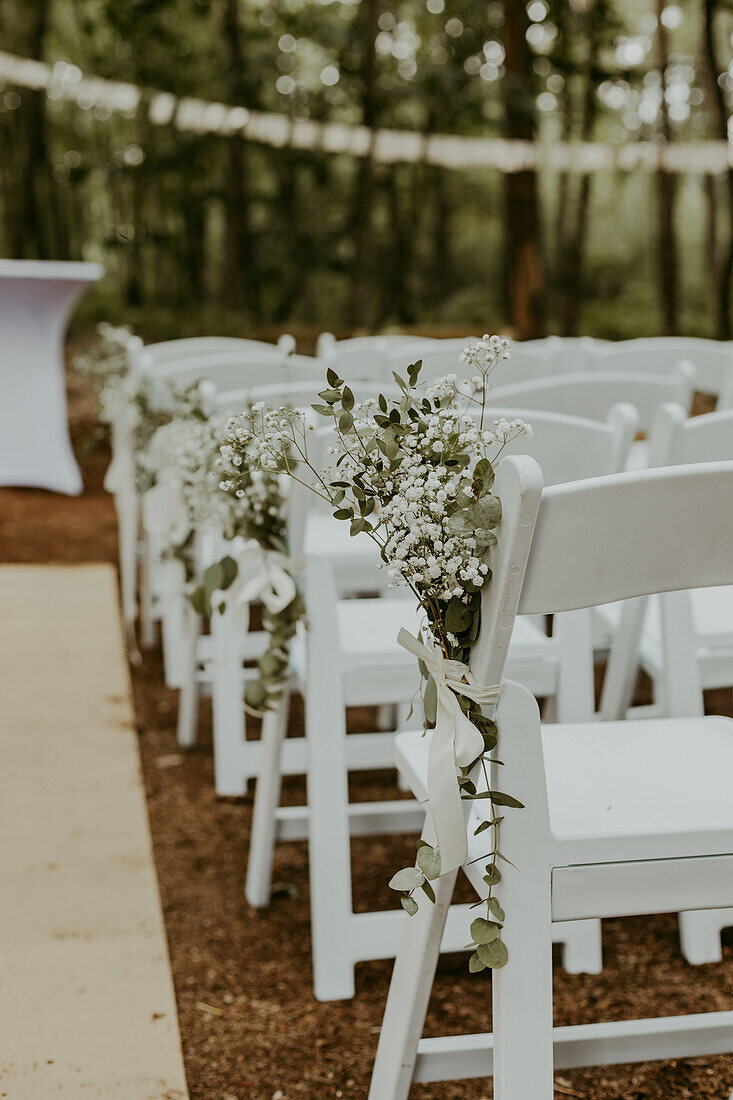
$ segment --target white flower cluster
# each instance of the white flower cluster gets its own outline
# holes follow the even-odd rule
[[[260,510],[264,505],[253,495],[245,503],[232,498],[219,490],[218,443],[224,424],[215,418],[205,419],[189,416],[178,416],[158,428],[140,457],[141,469],[155,485],[162,485],[181,508],[185,521],[181,521],[181,512],[176,512],[177,521],[170,529],[171,541],[179,545],[191,530],[200,527],[211,527],[229,539],[237,535],[250,509]]]
[[[494,335],[484,334],[482,338],[467,344],[460,355],[460,361],[470,367],[479,371],[481,376],[486,379],[501,360],[507,360],[510,356],[510,340]]]
[[[141,394],[141,379],[134,371],[123,374],[110,376],[98,392],[98,408],[100,421],[109,425],[120,431],[132,433],[140,425],[142,413],[139,399]]]
[[[399,400],[353,404],[353,398],[336,376],[329,380],[329,389],[318,395],[329,407],[314,405],[316,413],[333,417],[334,434],[327,469],[313,467],[308,450],[308,433],[312,430],[311,417],[301,410],[269,409],[261,404],[229,422],[221,450],[223,475],[220,488],[235,494],[244,490],[242,471],[256,467],[273,475],[288,473],[309,481],[315,492],[332,505],[338,518],[350,521],[352,535],[366,530],[379,544],[393,584],[408,583],[440,619],[439,605],[481,589],[490,570],[483,559],[498,517],[499,504],[490,494],[490,465],[500,456],[505,446],[522,435],[531,435],[531,427],[519,419],[490,421],[486,401],[487,375],[496,363],[509,355],[509,341],[487,336],[467,346],[460,359],[481,371],[481,400],[474,399],[451,373],[418,394],[411,382]]]
[[[467,584],[480,589],[489,571],[482,559],[482,549],[475,535],[455,534],[449,523],[449,507],[470,500],[472,477],[470,469],[462,472],[444,464],[444,457],[462,452],[472,453],[478,457],[497,444],[502,445],[528,429],[522,422],[497,422],[493,427],[480,429],[471,415],[447,407],[425,416],[426,431],[412,432],[401,440],[404,457],[385,486],[387,498],[382,505],[380,517],[386,533],[385,554],[389,561],[388,572],[395,582],[403,581],[418,587],[430,597],[444,601],[463,594]]]
[[[213,464],[217,472],[218,487],[226,499],[237,501],[246,517],[248,532],[266,548],[276,548],[284,537],[286,504],[283,484],[276,471],[275,455],[282,447],[274,441],[281,439],[282,428],[278,426],[276,414],[265,410],[264,404],[260,403],[250,411],[228,419],[226,426],[219,424],[217,433],[218,454]],[[259,420],[262,435],[253,433],[252,426],[255,416]]]

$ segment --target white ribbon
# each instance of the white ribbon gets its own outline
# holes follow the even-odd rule
[[[294,599],[297,591],[295,583],[291,574],[292,562],[286,554],[273,550],[265,550],[257,544],[249,543],[237,557],[238,573],[232,597],[235,604],[239,605],[257,600],[262,602],[270,614],[277,615],[287,607]]]
[[[481,686],[464,663],[446,658],[436,646],[424,644],[403,628],[398,635],[398,643],[425,664],[437,687],[437,716],[429,747],[427,789],[430,808],[433,817],[441,863],[441,875],[462,866],[467,857],[467,837],[465,815],[457,778],[457,766],[466,767],[484,752],[484,740],[479,731],[461,710],[456,694],[463,695],[482,705],[495,704],[501,690],[500,685]]]
[[[111,431],[112,441],[112,460],[106,471],[103,484],[106,491],[114,495],[118,495],[131,487],[134,493],[134,466],[129,434],[113,423]]]
[[[169,470],[164,470],[152,488],[145,492],[142,503],[143,525],[149,535],[156,536],[167,546],[176,547],[181,546],[186,540],[190,532],[190,524],[188,510],[183,499],[181,483],[178,477]]]

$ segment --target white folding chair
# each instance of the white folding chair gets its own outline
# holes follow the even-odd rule
[[[658,409],[664,403],[675,402],[689,411],[695,387],[695,370],[692,364],[680,363],[669,376],[635,371],[593,371],[568,373],[537,380],[529,380],[494,388],[490,392],[492,403],[559,413],[588,419],[605,421],[612,405],[623,402],[633,405],[639,415],[639,431],[648,432]]]
[[[635,714],[631,704],[639,666],[651,677],[654,687],[654,712],[667,717],[695,717],[704,714],[703,689],[733,688],[733,585],[720,588],[698,588],[689,592],[631,601],[621,605],[602,693],[601,716],[608,721]],[[733,409],[689,418],[679,406],[670,403],[659,410],[652,437],[653,466],[681,465],[733,459]],[[681,947],[687,961],[695,965],[721,960],[721,930],[733,924],[733,911],[707,910],[701,913],[680,913]]]
[[[521,342],[520,347],[529,350],[548,351],[552,354],[553,370],[558,373],[573,373],[586,369],[589,357],[600,347],[608,342],[588,336],[573,337],[554,335],[545,337]]]
[[[348,706],[407,702],[418,687],[414,658],[395,642],[400,625],[416,632],[418,625],[414,599],[339,600],[327,553],[307,557],[305,596],[309,628],[304,640],[305,653],[294,652],[295,686],[304,693],[306,704],[306,745],[308,768],[308,807],[278,808],[283,750],[293,742],[284,741],[285,723],[273,722],[267,732],[273,740],[263,745],[262,769],[257,782],[245,896],[255,908],[269,904],[274,840],[301,836],[307,822],[311,892],[311,911],[315,995],[324,1001],[354,996],[354,963],[366,959],[388,957],[396,950],[398,924],[394,913],[353,913],[348,836],[373,831],[415,831],[415,811],[409,802],[348,805],[348,771],[391,764],[391,734],[363,735],[358,747],[352,735],[346,736],[346,710]],[[559,716],[592,719],[594,710],[592,634],[588,612],[557,618],[552,639],[529,619],[522,620],[509,658],[513,672],[539,696],[553,696]],[[622,469],[637,422],[632,408],[618,405],[605,425],[540,412],[533,418],[534,437],[520,443],[542,457],[553,481],[574,479],[580,469],[585,473]],[[601,969],[600,927],[593,925],[557,931],[557,939],[566,944],[565,965],[570,971]],[[490,415],[510,419],[522,414],[516,410],[492,409]],[[452,937],[445,950],[457,950],[461,943]]]
[[[638,370],[648,372],[670,374],[679,362],[686,361],[693,363],[696,369],[696,384],[702,392],[720,395],[727,373],[733,363],[733,349],[726,343],[714,340],[676,337],[656,338],[642,338],[610,343],[594,349],[587,359],[587,370]]]
[[[502,934],[510,961],[492,976],[494,1033],[420,1039],[457,871],[434,881],[435,907],[423,901],[415,918],[405,916],[373,1073],[369,1100],[406,1100],[412,1083],[494,1075],[494,1100],[553,1100],[553,1068],[715,1054],[733,1050],[733,1011],[553,1028],[551,939],[553,922],[733,904],[733,809],[729,779],[733,768],[733,721],[716,717],[567,725],[542,729],[535,701],[522,686],[504,681],[496,713],[503,766],[490,780],[517,797],[527,808],[507,811],[502,826],[502,880],[496,892],[507,915]],[[496,484],[506,508],[492,565],[495,575],[484,596],[481,634],[472,656],[471,667],[480,684],[501,683],[514,612],[546,615],[650,593],[733,582],[733,462],[635,472],[547,489],[539,506],[541,473],[530,460],[509,458],[500,468]],[[397,762],[418,798],[426,796],[428,740],[408,731],[397,738]],[[468,816],[469,862],[487,851],[475,829],[492,815],[484,800],[472,803]],[[462,868],[476,889],[485,897],[482,861]],[[435,843],[430,820],[423,836]]]
[[[437,340],[429,343],[417,342],[411,345],[399,346],[388,351],[384,358],[385,377],[392,379],[393,370],[404,377],[407,365],[421,358],[422,362],[420,381],[429,383],[451,373],[463,376],[468,372],[466,366],[460,362],[460,355],[470,338]],[[512,343],[510,359],[498,362],[491,375],[490,382],[492,388],[521,381],[545,378],[553,372],[553,354],[549,346],[541,349],[530,348],[520,343]]]
[[[262,356],[269,354],[279,359],[285,354],[291,354],[295,349],[295,340],[290,334],[282,334],[275,345],[269,342],[244,338],[224,337],[196,337],[176,339],[145,345],[140,352],[154,367],[161,367],[170,362],[180,362],[187,358],[197,358],[211,354],[228,353]]]
[[[337,341],[331,333],[324,332],[319,335],[315,354],[350,383],[352,378],[379,379],[385,377],[384,357],[391,350],[414,344],[417,340],[422,344],[430,344],[434,342],[433,338],[402,334],[384,334],[355,337]]]

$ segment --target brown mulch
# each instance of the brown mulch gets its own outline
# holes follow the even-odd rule
[[[205,704],[198,747],[182,752],[175,744],[176,693],[163,687],[160,654],[154,651],[132,672],[141,751],[155,853],[179,1009],[184,1055],[192,1100],[276,1100],[365,1097],[392,963],[364,963],[357,968],[357,996],[350,1002],[319,1004],[312,994],[306,845],[302,842],[278,845],[275,870],[276,894],[269,911],[253,913],[244,902],[243,889],[252,799],[219,800],[214,796],[210,715]],[[733,935],[727,934],[723,964],[692,968],[682,961],[674,915],[604,922],[605,971],[598,977],[566,975],[559,966],[554,977],[557,1024],[725,1009],[733,1006]],[[100,483],[109,457],[105,445],[95,440],[93,412],[87,396],[73,377],[70,381],[70,410],[75,447],[83,462],[86,490],[80,498],[67,498],[35,490],[0,490],[0,560],[23,562],[116,560],[116,534],[113,508]],[[727,1100],[733,1085],[733,1056],[562,1072],[556,1076],[556,1097],[589,1100],[642,1100],[684,1098]],[[490,978],[468,975],[465,955],[442,958],[427,1024],[428,1035],[484,1029],[490,1009]],[[384,883],[411,850],[408,838],[358,839],[352,847],[358,871],[357,909],[385,908],[395,903]],[[414,1086],[414,1100],[488,1100],[493,1092],[489,1081]],[[384,785],[384,776],[366,776],[354,782],[354,797],[365,797]],[[720,713],[733,714],[730,692],[707,700]],[[295,780],[287,785],[286,797],[297,800],[301,789]],[[293,722],[303,725],[297,708]]]

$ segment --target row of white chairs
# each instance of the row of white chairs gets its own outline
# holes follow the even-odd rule
[[[248,898],[255,905],[267,904],[273,841],[277,831],[288,839],[305,833],[305,813],[295,807],[278,813],[276,804],[280,773],[309,770],[301,742],[285,742],[285,760],[277,758],[283,747],[285,721],[276,715],[267,722],[262,742],[247,742],[242,733],[242,661],[246,655],[238,635],[239,625],[227,627],[217,619],[213,632],[225,639],[218,652],[228,654],[229,688],[223,691],[221,662],[216,663],[218,684],[214,702],[216,772],[220,794],[243,793],[246,778],[257,769],[259,781],[247,889]],[[350,638],[358,640],[358,658],[371,664],[383,701],[391,697],[390,692],[406,695],[415,690],[411,660],[394,645],[398,624],[415,616],[402,600],[384,609],[374,601],[341,601],[339,606],[348,626],[339,630],[342,658],[349,662]],[[321,884],[313,883],[314,943],[323,942],[322,963],[316,962],[316,988],[323,997],[352,995],[354,959],[332,945],[351,941],[348,932],[354,914],[333,904],[327,861]],[[532,449],[562,481],[576,475],[580,455],[584,474],[597,473],[599,468],[620,468],[618,443],[615,464],[595,464],[588,450],[592,435],[587,426],[563,417],[537,415],[534,422],[539,429]],[[558,690],[559,718],[592,716],[592,646],[586,617],[585,630],[580,630],[580,622],[565,625],[566,691]],[[317,852],[345,830],[337,827],[349,816],[351,829],[372,831],[378,817],[396,832],[400,814],[403,827],[414,828],[414,815],[404,802],[387,822],[384,806],[352,808],[319,798],[317,818],[309,824],[312,867],[318,868]],[[547,639],[525,623],[519,666],[537,695],[554,695],[552,652],[557,660],[558,639]],[[571,969],[594,970],[600,969],[600,934],[575,926],[566,946],[566,964]],[[389,747],[376,737],[347,739],[348,755],[343,758],[344,769],[389,764]],[[332,769],[339,766],[344,703],[336,712],[341,714],[340,722],[329,721],[321,709],[320,694],[313,689],[304,694],[315,701],[315,717],[308,723],[312,728],[337,730],[333,743],[321,735],[319,742]],[[385,950],[387,942],[395,939],[385,915],[375,915],[371,949],[364,938],[368,916],[360,915],[356,922],[362,931],[356,951]],[[313,623],[306,644],[321,656],[333,631],[326,631],[322,639]],[[334,553],[333,537],[343,528],[331,523],[332,537],[321,544],[316,559],[323,560],[328,544]],[[330,933],[334,921],[341,924],[341,935],[334,939]],[[384,668],[389,667],[392,687],[385,687]],[[558,455],[557,439],[564,440],[565,455]],[[301,673],[294,681],[302,688],[306,680]],[[371,685],[365,696],[374,700],[375,688]],[[339,964],[349,980],[337,978]],[[720,946],[708,937],[708,951]],[[328,602],[322,592],[317,601],[320,607]],[[406,687],[399,688],[399,675],[407,678]],[[344,698],[363,702],[364,694]],[[324,667],[337,668],[335,656]],[[306,745],[308,753],[317,751],[317,746]],[[343,549],[356,545],[345,539]],[[626,448],[633,432],[626,432]],[[556,627],[562,641],[561,620]],[[622,415],[621,422],[634,423]],[[381,622],[381,634],[374,629]],[[354,584],[353,555],[351,577]]]
[[[189,744],[195,732],[195,695],[204,684],[213,690],[217,788],[220,793],[241,793],[248,777],[259,776],[247,886],[248,898],[258,906],[267,903],[274,838],[308,836],[311,866],[315,983],[318,997],[353,996],[353,966],[361,958],[387,957],[396,951],[400,914],[354,914],[350,896],[349,836],[365,832],[414,830],[421,816],[412,802],[348,806],[347,770],[390,765],[393,733],[343,736],[345,708],[350,701],[405,704],[415,688],[414,670],[408,684],[406,656],[393,645],[396,629],[410,612],[400,600],[353,600],[343,595],[383,587],[373,559],[343,535],[344,526],[294,501],[291,522],[306,559],[306,596],[330,618],[329,630],[319,631],[320,617],[311,616],[311,631],[294,650],[292,686],[305,691],[307,736],[304,741],[285,739],[287,705],[266,720],[261,741],[247,741],[241,700],[246,661],[256,654],[259,640],[246,632],[246,610],[212,618],[212,636],[199,635],[200,624],[187,611],[188,629],[169,629],[167,650],[183,637],[197,639],[178,668],[183,687],[181,738]],[[549,481],[575,480],[621,469],[638,422],[620,409],[605,423],[612,400],[626,395],[641,413],[638,423],[647,430],[660,406],[671,400],[682,403],[676,415],[684,421],[696,383],[694,368],[677,364],[665,372],[634,370],[619,378],[607,370],[515,383],[491,396],[532,411],[528,418],[541,427],[533,446]],[[592,719],[593,633],[588,612],[558,617],[555,636],[548,639],[531,618],[520,618],[514,648],[517,654],[511,674],[551,701],[557,718],[578,721]],[[554,938],[565,943],[564,961],[570,970],[599,970],[601,963],[599,926],[595,920],[557,925]],[[706,912],[682,917],[683,948],[688,956],[720,954],[720,928],[731,921],[719,913],[701,928]],[[280,810],[277,805],[281,773],[308,773],[310,806]],[[268,402],[300,404],[312,397],[313,384],[285,381],[261,395]],[[466,941],[466,916],[457,909],[449,919],[443,946],[455,948]],[[343,667],[343,687],[334,703],[317,679],[327,667]],[[578,424],[551,416],[562,403],[596,422],[582,436],[572,434]],[[214,388],[211,399],[222,409],[234,409],[255,387],[227,394]],[[334,617],[345,644],[323,661]],[[212,538],[202,540],[202,561],[215,560],[221,549]],[[563,653],[566,668],[574,670],[570,691],[562,692]],[[564,463],[550,441],[562,437],[569,443]],[[344,877],[333,875],[334,852]],[[544,402],[551,409],[548,420],[541,417]],[[614,440],[605,453],[598,440]],[[334,881],[344,884],[334,901]],[[594,612],[596,641],[598,637],[598,612]],[[320,656],[308,663],[308,651]],[[544,444],[541,425],[548,424]]]
[[[492,384],[496,387],[545,378],[551,375],[591,371],[641,371],[648,374],[671,374],[682,361],[692,363],[696,369],[699,389],[723,399],[726,408],[733,402],[733,345],[716,340],[672,337],[664,338],[643,338],[621,341],[603,341],[590,338],[565,338],[553,336],[543,339],[513,343],[511,358],[498,364],[492,375]],[[458,357],[467,339],[431,339],[403,336],[361,337],[337,341],[325,333],[317,343],[317,355],[345,377],[389,379],[393,370],[402,371],[406,363],[423,359],[422,378],[429,380],[456,372]]]

